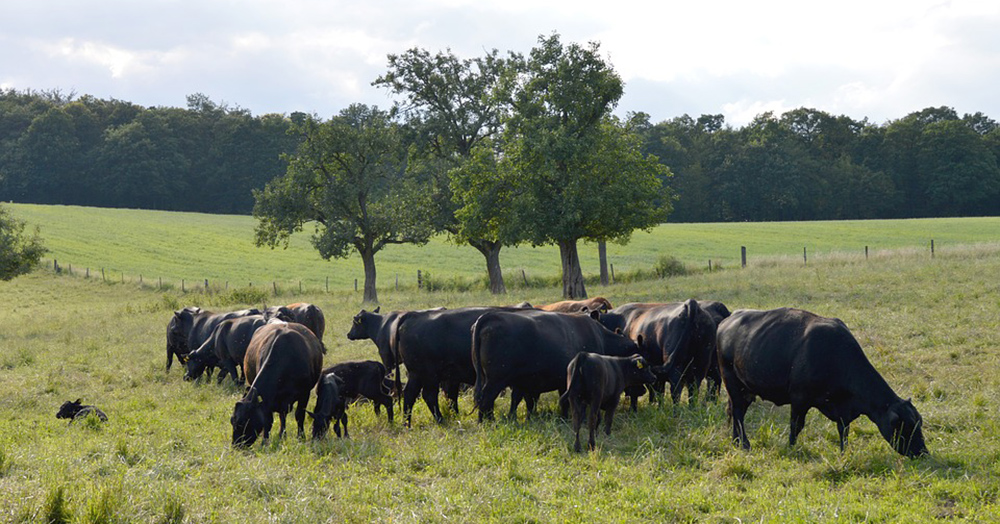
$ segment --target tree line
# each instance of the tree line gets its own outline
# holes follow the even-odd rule
[[[0,199],[32,202],[252,214],[258,219],[257,244],[276,247],[310,224],[314,246],[325,259],[359,253],[365,268],[365,300],[376,301],[374,255],[391,243],[422,243],[439,231],[483,254],[492,292],[505,292],[499,254],[504,246],[553,244],[560,248],[565,297],[586,297],[577,251],[578,240],[626,242],[632,232],[664,221],[695,222],[891,218],[1000,214],[1000,125],[982,113],[959,115],[950,107],[931,107],[879,125],[804,107],[779,115],[764,113],[743,127],[728,126],[722,115],[683,116],[653,124],[647,114],[612,115],[625,85],[595,44],[565,44],[556,35],[542,36],[529,54],[491,52],[463,60],[449,50],[433,53],[417,48],[388,56],[386,72],[372,82],[397,98],[388,110],[356,103],[329,118],[303,113],[255,116],[197,94],[189,96],[187,108],[142,107],[126,102],[45,92],[0,90]]]

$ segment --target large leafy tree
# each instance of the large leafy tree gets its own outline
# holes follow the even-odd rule
[[[530,225],[525,238],[533,244],[555,244],[559,246],[563,275],[563,295],[568,298],[587,297],[577,247],[579,239],[626,241],[634,229],[651,227],[666,217],[666,208],[655,206],[663,188],[658,177],[666,169],[653,158],[641,155],[638,138],[609,115],[624,91],[622,80],[600,53],[598,43],[563,45],[558,34],[542,37],[524,61],[516,82],[509,86],[509,96],[514,109],[505,129],[504,162],[510,162],[523,192],[516,200],[517,214]]]
[[[508,62],[494,50],[481,57],[461,60],[449,50],[432,54],[423,49],[413,48],[403,53],[388,55],[388,71],[374,81],[373,85],[385,87],[404,99],[395,107],[407,117],[411,127],[422,139],[423,150],[435,160],[424,164],[436,175],[438,227],[451,233],[454,239],[474,247],[485,257],[491,292],[498,294],[505,293],[505,287],[499,259],[501,248],[510,242],[511,237],[501,236],[500,228],[482,228],[460,220],[455,215],[456,209],[478,196],[465,191],[460,195],[451,192],[454,185],[463,186],[463,181],[451,182],[447,174],[453,169],[467,175],[474,151],[499,132],[507,107],[494,92],[509,70]],[[493,205],[478,206],[475,215],[485,222],[502,219],[501,216],[483,217],[482,212],[503,213],[503,209]],[[486,145],[479,153],[487,153],[492,146]],[[485,158],[481,157],[474,161],[478,165]]]
[[[43,246],[37,230],[32,235],[25,232],[26,223],[15,218],[4,208],[0,205],[0,280],[10,280],[17,276],[28,272],[35,265],[47,250]]]
[[[408,171],[407,148],[401,128],[392,121],[388,112],[356,103],[325,122],[311,116],[293,124],[293,131],[301,134],[302,141],[295,154],[291,155],[286,173],[268,183],[264,190],[255,192],[256,244],[273,247],[287,243],[290,235],[312,221],[316,226],[311,241],[324,259],[344,258],[355,252],[361,257],[365,271],[364,301],[377,303],[375,255],[388,244],[425,243],[433,232],[431,201],[428,186]]]

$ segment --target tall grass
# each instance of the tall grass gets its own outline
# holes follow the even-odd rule
[[[365,404],[351,407],[351,439],[304,443],[293,436],[242,452],[231,449],[229,415],[242,390],[229,384],[182,382],[180,371],[164,372],[165,327],[173,308],[217,296],[156,291],[37,272],[0,285],[0,363],[0,446],[6,470],[0,477],[0,521],[55,519],[65,521],[283,521],[541,521],[929,521],[942,518],[994,521],[1000,516],[1000,375],[995,364],[1000,352],[1000,249],[996,244],[940,249],[933,260],[924,252],[820,257],[806,265],[796,256],[740,268],[637,281],[592,289],[614,302],[679,300],[690,297],[721,300],[732,308],[796,306],[846,321],[874,364],[901,397],[911,397],[923,416],[930,457],[910,461],[895,454],[868,419],[855,421],[846,453],[838,452],[836,426],[813,410],[795,449],[787,447],[788,410],[760,401],[751,406],[746,421],[754,449],[747,453],[731,446],[723,402],[656,406],[641,401],[639,414],[618,413],[611,436],[599,435],[596,453],[574,454],[570,426],[557,416],[555,395],[542,396],[539,416],[528,422],[477,424],[468,393],[443,425],[436,425],[421,402],[415,409],[413,430],[390,424]],[[326,365],[344,360],[378,358],[370,341],[348,342],[345,334],[362,298],[350,292],[313,292],[286,298],[317,303],[327,315]],[[383,295],[383,310],[554,300],[558,288],[529,288],[498,298],[476,289],[433,292],[404,291]],[[81,397],[110,416],[108,423],[71,424],[53,417],[61,402]],[[219,308],[260,304],[233,302],[230,296]]]

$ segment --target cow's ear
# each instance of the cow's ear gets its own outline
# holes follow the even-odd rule
[[[380,310],[380,306],[377,306],[373,311],[373,313],[379,313]]]
[[[72,403],[75,404],[81,404],[82,400],[82,398],[78,398]]]

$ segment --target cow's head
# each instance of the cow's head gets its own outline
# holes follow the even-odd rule
[[[192,352],[187,355],[186,361],[184,363],[186,371],[183,380],[190,381],[198,379],[203,373],[207,367],[207,360],[203,354],[196,352]]]
[[[372,312],[368,312],[362,309],[353,319],[351,328],[347,334],[348,340],[361,340],[371,338],[370,333],[370,329],[374,322],[381,320],[378,314],[380,310],[380,306],[375,308]]]
[[[261,400],[255,390],[251,388],[246,397],[236,403],[231,420],[231,424],[233,428],[232,439],[233,447],[241,448],[251,446],[264,430],[267,424],[266,415]]]
[[[634,355],[629,359],[629,363],[626,370],[626,375],[628,378],[627,383],[634,384],[653,384],[657,379],[653,371],[652,366],[649,366],[645,359],[638,355]]]
[[[899,401],[889,407],[887,415],[882,423],[878,424],[880,432],[883,436],[897,452],[910,458],[915,458],[929,453],[922,432],[922,418],[909,399]]]
[[[322,377],[317,387],[317,398],[314,412],[309,414],[313,417],[313,439],[321,439],[326,435],[332,420],[338,420],[343,416],[346,405],[344,398],[340,395],[340,391],[343,387],[343,382],[335,373],[330,373]]]
[[[193,324],[194,316],[202,312],[201,308],[197,307],[187,307],[176,311],[168,324],[167,331],[167,348],[175,353],[185,354],[190,350],[188,347],[188,334]]]
[[[82,399],[78,399],[71,402],[67,401],[62,404],[56,415],[56,418],[64,419],[65,418],[73,418],[82,408],[81,403]]]
[[[273,317],[285,322],[292,322],[296,320],[293,312],[288,306],[273,306],[271,307],[267,307],[264,312],[264,317],[265,321],[270,321]]]

